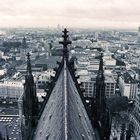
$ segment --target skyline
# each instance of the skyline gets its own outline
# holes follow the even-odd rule
[[[24,27],[56,27],[58,24],[65,27],[72,28],[94,28],[92,29],[101,28],[110,28],[125,29],[129,29],[136,28],[137,29],[140,24],[140,1],[138,0],[105,0],[107,1],[102,0],[98,1],[99,0],[58,0],[44,0],[23,0],[25,1],[19,0],[6,0],[4,1],[0,1],[0,19],[1,17],[0,27],[15,27],[19,26]]]

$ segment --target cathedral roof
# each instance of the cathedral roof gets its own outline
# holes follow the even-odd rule
[[[41,116],[36,129],[34,133],[33,140],[70,140],[68,139],[77,140],[96,140],[96,136],[88,116],[84,106],[80,97],[78,91],[72,78],[71,74],[64,58],[64,62],[63,67],[56,82],[48,101],[47,102]]]

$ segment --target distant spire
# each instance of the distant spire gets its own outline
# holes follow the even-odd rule
[[[95,123],[99,124],[98,123],[98,121],[102,121],[101,117],[102,117],[105,111],[106,106],[105,97],[105,85],[104,78],[103,63],[103,58],[102,60],[103,55],[101,52],[100,59],[99,68],[98,73],[96,78],[95,89],[95,98],[93,100],[93,105],[92,105],[94,109],[94,112],[93,112]]]
[[[38,112],[38,100],[36,92],[36,84],[34,82],[34,78],[32,74],[31,66],[30,57],[30,53],[28,52],[26,56],[27,56],[27,68],[25,78],[24,90],[23,103],[23,114],[25,117],[25,123],[26,127],[29,127],[28,130],[29,131],[29,134],[31,130],[30,125],[31,123],[31,127],[33,127],[37,124],[36,123]],[[28,136],[28,134],[27,134],[27,138]],[[28,132],[27,132],[25,133],[28,133]]]
[[[64,31],[61,31],[65,34],[62,35],[63,39],[63,41],[58,42],[63,45],[63,56],[67,58],[68,58],[68,51],[67,46],[72,43],[70,42],[72,41],[68,40],[69,35],[67,33],[69,32],[65,27]]]
[[[27,56],[27,75],[32,75],[31,65],[30,60],[30,53],[28,51]]]
[[[24,37],[22,41],[22,46],[25,50],[27,47],[26,38]]]
[[[22,49],[24,49],[24,55],[26,55],[27,47],[26,38],[24,37],[22,41]]]

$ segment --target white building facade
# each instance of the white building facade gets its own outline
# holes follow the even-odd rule
[[[20,81],[3,81],[5,82],[0,82],[0,98],[5,98],[18,99],[20,97],[24,90],[24,86],[22,82]]]
[[[137,85],[136,81],[132,78],[128,72],[125,73],[121,76],[119,78],[119,85],[120,91],[122,96],[126,96],[131,99],[134,99],[136,96]]]

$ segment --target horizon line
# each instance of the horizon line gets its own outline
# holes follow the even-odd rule
[[[127,27],[129,28],[125,28],[121,27],[123,28],[119,27],[121,28],[117,27],[73,27],[63,26],[63,25],[58,28],[62,28],[60,29],[64,28],[72,29],[87,30],[131,30],[138,31],[139,25],[136,29],[135,27],[131,28]],[[14,28],[12,29],[17,28],[22,28],[27,29],[32,28],[36,29],[35,28],[37,29],[38,28],[42,29],[40,28],[44,29],[42,28],[51,29],[57,29],[58,27],[56,26],[7,26],[3,27],[5,26],[0,26],[0,29],[6,29],[7,28],[11,29]]]

